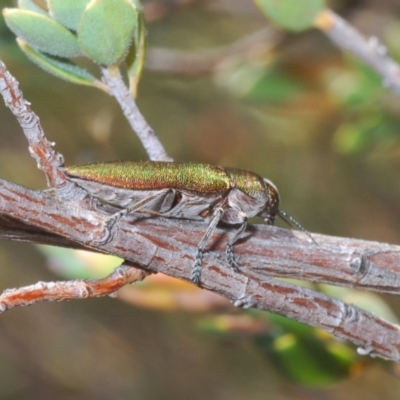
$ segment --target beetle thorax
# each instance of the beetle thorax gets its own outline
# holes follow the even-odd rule
[[[264,215],[273,213],[276,214],[275,205],[276,201],[279,197],[276,189],[274,185],[257,174],[249,171],[231,168],[227,168],[226,172],[230,180],[231,189],[228,198],[229,207],[233,210],[236,210],[239,214],[244,215],[248,218],[258,215],[266,218]]]

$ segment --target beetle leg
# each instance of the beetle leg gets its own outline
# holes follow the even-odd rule
[[[167,190],[159,191],[140,200],[133,204],[128,206],[112,215],[107,222],[107,225],[109,229],[112,227],[117,220],[128,213],[137,211],[143,206],[155,199],[162,196],[167,193],[170,189],[165,189]]]
[[[224,208],[220,207],[217,208],[205,233],[203,237],[198,245],[197,252],[194,263],[192,273],[192,281],[196,284],[198,284],[200,280],[202,261],[205,246],[211,234],[221,219],[224,213]]]
[[[233,250],[233,246],[240,236],[243,233],[247,226],[247,219],[245,219],[241,225],[237,230],[232,238],[228,241],[226,253],[227,258],[229,265],[233,268],[238,271],[240,270],[238,263],[236,261],[235,256]]]

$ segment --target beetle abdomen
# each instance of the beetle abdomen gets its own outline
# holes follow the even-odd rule
[[[180,163],[172,162],[111,162],[81,165],[66,168],[67,175],[120,188],[135,190],[154,190],[170,188],[181,190],[187,190],[196,193],[206,194],[223,193],[230,189],[231,186],[229,177],[223,168],[205,164]]]

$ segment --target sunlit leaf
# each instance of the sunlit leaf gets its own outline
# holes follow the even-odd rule
[[[126,55],[132,42],[134,33],[137,28],[138,15],[136,9],[129,0],[92,0],[83,15],[78,30],[78,36],[79,42],[86,55],[96,62],[102,65],[109,66],[121,62]]]

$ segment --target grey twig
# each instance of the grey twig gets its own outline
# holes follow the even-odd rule
[[[30,105],[24,98],[17,81],[9,72],[3,62],[0,59],[0,91],[6,105],[16,117],[28,141],[30,153],[37,163],[38,167],[43,170],[46,176],[48,185],[58,187],[64,185],[67,179],[61,168],[64,161],[62,155],[56,152],[52,148],[53,144],[48,141],[45,136],[38,116],[31,110]]]
[[[136,104],[136,102],[123,81],[118,69],[112,69],[102,68],[103,81],[110,90],[111,94],[115,97],[132,128],[137,134],[151,161],[173,161],[167,154],[162,144],[159,140],[154,131],[149,125],[141,113]]]
[[[400,65],[387,55],[387,51],[385,47],[376,37],[366,38],[353,27],[338,15],[330,10],[324,10],[319,16],[315,22],[315,26],[325,33],[337,46],[350,52],[353,54],[383,77],[383,82],[384,86],[388,87],[397,92],[400,92]]]

